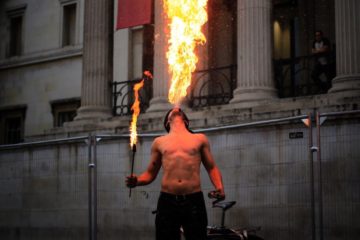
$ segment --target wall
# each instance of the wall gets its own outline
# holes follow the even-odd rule
[[[82,66],[80,57],[74,57],[72,58],[51,62],[0,71],[1,86],[0,91],[0,107],[19,105],[23,104],[27,106],[25,121],[25,137],[44,133],[45,130],[53,128],[53,117],[51,111],[51,101],[76,97],[80,97],[81,91],[81,68]]]

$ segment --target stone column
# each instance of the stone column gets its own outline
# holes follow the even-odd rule
[[[259,101],[269,99],[276,97],[276,89],[275,91],[272,69],[272,50],[271,31],[272,27],[271,20],[271,0],[238,0],[238,20],[237,25],[238,45],[237,62],[238,66],[237,75],[237,87],[234,93],[234,97],[230,102],[238,104],[243,107],[250,107],[259,103]]]
[[[333,79],[332,84],[333,85],[329,92],[343,92],[347,97],[352,96],[360,96],[360,14],[360,0],[335,0],[335,23],[336,45],[336,62],[337,76]]]
[[[112,116],[111,111],[111,90],[110,83],[112,82],[113,66],[113,15],[113,0],[86,0],[85,3],[83,57],[83,67],[81,99],[81,106],[78,110],[75,120],[95,120],[106,119]]]
[[[170,75],[168,71],[168,65],[166,55],[168,45],[167,41],[167,37],[169,33],[169,29],[167,25],[167,18],[165,14],[163,4],[163,0],[154,0],[155,6],[155,30],[154,53],[154,67],[153,90],[153,97],[150,102],[150,106],[147,111],[148,112],[166,111],[170,109],[171,105],[168,101],[168,94],[170,83]]]

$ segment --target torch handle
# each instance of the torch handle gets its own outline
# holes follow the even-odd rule
[[[132,151],[133,153],[132,157],[131,170],[131,175],[130,175],[132,178],[133,174],[134,166],[134,162],[136,150],[136,145],[133,145]],[[132,189],[131,187],[129,190],[129,198],[131,197],[131,193]]]

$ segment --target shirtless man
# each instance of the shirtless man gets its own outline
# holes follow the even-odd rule
[[[161,167],[163,168],[163,176],[161,184],[161,193],[158,201],[156,221],[156,240],[180,240],[180,227],[182,227],[187,240],[206,240],[206,235],[207,217],[203,194],[201,191],[200,174],[200,166],[202,162],[220,198],[225,198],[221,174],[213,159],[208,140],[205,135],[190,133],[188,127],[189,121],[180,108],[175,108],[167,113],[164,122],[164,126],[169,133],[154,140],[152,145],[150,163],[146,171],[137,177],[134,175],[126,177],[126,185],[130,188],[150,184],[156,177]]]

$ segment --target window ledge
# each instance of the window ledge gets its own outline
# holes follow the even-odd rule
[[[62,59],[75,57],[80,56],[82,56],[82,45],[76,45],[78,46],[73,46],[65,47],[60,49],[44,51],[30,54],[21,56],[16,56],[6,59],[0,61],[0,70],[2,70],[20,67],[36,64],[47,62],[54,61]]]

